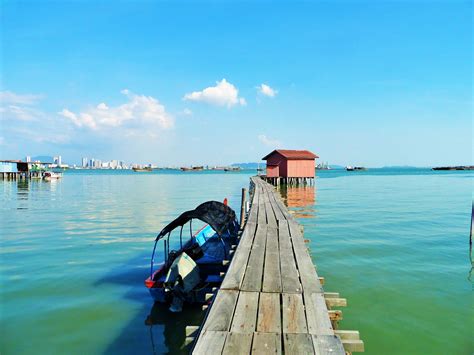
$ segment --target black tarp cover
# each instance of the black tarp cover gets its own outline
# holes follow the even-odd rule
[[[193,210],[187,211],[183,213],[177,218],[166,226],[155,239],[158,240],[163,236],[172,231],[176,228],[184,225],[192,219],[198,219],[210,225],[216,233],[220,236],[227,230],[231,232],[236,231],[237,222],[235,212],[229,207],[221,202],[213,201],[210,201],[203,203]]]

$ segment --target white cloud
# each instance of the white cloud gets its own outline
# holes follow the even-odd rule
[[[268,97],[274,97],[277,95],[278,91],[263,83],[261,85],[257,87],[258,90],[260,94],[261,94]]]
[[[240,105],[245,106],[247,101],[243,98],[238,96],[238,89],[232,84],[226,81],[226,79],[222,79],[219,83],[219,81],[216,82],[216,86],[206,88],[201,91],[197,91],[190,93],[186,94],[182,99],[191,101],[202,102],[219,106],[226,106],[229,108],[236,105]]]
[[[186,116],[190,116],[194,114],[193,113],[190,109],[186,108],[182,111],[182,114]]]
[[[84,127],[95,130],[108,127],[117,127],[126,125],[135,127],[140,126],[147,126],[144,128],[149,128],[150,124],[165,129],[171,129],[174,125],[174,118],[166,111],[164,106],[156,99],[150,96],[138,95],[132,93],[125,89],[120,92],[127,97],[128,102],[115,107],[110,107],[105,103],[101,103],[95,107],[90,108],[82,112],[75,113],[66,108],[58,113],[68,119],[74,124],[79,127]]]
[[[263,144],[266,146],[274,148],[281,146],[281,142],[275,139],[272,139],[268,137],[264,134],[260,134],[258,137],[258,140]]]
[[[30,107],[23,106],[17,105],[7,105],[0,108],[0,112],[2,119],[6,120],[11,119],[23,121],[33,121],[43,116],[43,113],[37,110]]]
[[[0,115],[2,120],[9,120],[32,121],[40,118],[44,116],[42,112],[38,110],[33,107],[42,97],[42,95],[36,95],[30,94],[22,95],[14,93],[10,91],[2,91],[0,94]]]
[[[0,94],[0,102],[2,106],[6,104],[21,105],[32,105],[38,102],[44,96],[40,95],[28,94],[23,95],[14,93],[10,91],[1,91]]]

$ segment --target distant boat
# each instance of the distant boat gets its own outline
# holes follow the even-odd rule
[[[193,167],[181,167],[180,169],[183,171],[201,171],[205,168],[202,166],[195,166]]]
[[[355,167],[350,166],[346,166],[346,171],[364,171],[368,169],[364,167],[354,166]]]
[[[228,172],[229,171],[239,171],[242,169],[239,167],[231,167],[227,168],[224,168],[224,171]]]
[[[331,169],[327,162],[325,163],[321,163],[316,166],[316,169],[319,170],[331,170]]]
[[[446,167],[435,167],[431,169],[435,171],[458,170],[474,170],[474,166],[450,166]]]
[[[62,178],[62,173],[55,172],[51,171],[45,171],[43,175],[43,179],[47,181],[56,180]]]
[[[141,168],[137,167],[133,167],[132,170],[136,172],[151,172],[152,170],[152,168],[150,167],[145,167]]]

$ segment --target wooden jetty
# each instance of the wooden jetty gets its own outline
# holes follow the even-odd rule
[[[346,300],[339,297],[339,293],[326,293],[323,289],[324,279],[319,277],[306,247],[300,225],[296,222],[282,202],[274,187],[258,177],[251,177],[251,205],[245,225],[236,249],[219,290],[209,296],[212,300],[203,323],[198,329],[189,327],[186,335],[194,338],[192,354],[269,354],[273,353],[300,354],[342,354],[364,351],[364,346],[357,331],[337,331],[338,321],[342,319],[342,311],[330,309],[346,305]]]

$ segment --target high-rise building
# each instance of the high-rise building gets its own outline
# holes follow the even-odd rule
[[[59,156],[55,156],[53,159],[54,164],[58,165],[58,166],[62,164],[62,158],[59,154]]]
[[[86,168],[87,167],[88,159],[87,157],[83,157],[82,160],[82,168]]]
[[[110,163],[110,167],[113,169],[117,169],[118,165],[118,161],[116,160],[112,160]]]
[[[88,167],[90,168],[94,168],[95,159],[94,158],[90,158],[92,159],[89,159]]]
[[[29,163],[30,161],[31,163],[31,156],[26,156],[25,161]]]

